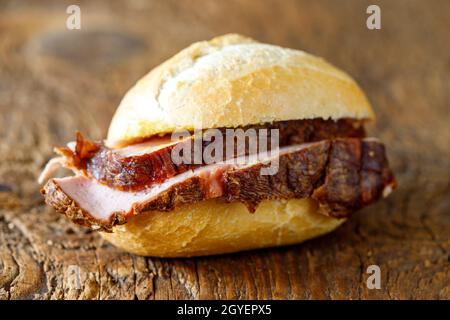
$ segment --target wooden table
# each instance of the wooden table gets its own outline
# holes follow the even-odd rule
[[[0,298],[71,299],[193,299],[228,298],[283,299],[383,299],[450,298],[450,129],[450,84],[449,1],[375,1],[382,9],[382,30],[366,29],[366,8],[372,1],[173,1],[137,1],[119,2],[97,1],[81,2],[82,30],[66,30],[66,8],[72,1],[25,2],[1,1],[0,9]],[[399,188],[387,199],[354,215],[350,221],[332,234],[295,246],[196,259],[159,259],[139,257],[121,252],[102,240],[96,233],[74,225],[44,204],[36,179],[45,162],[52,156],[52,147],[72,140],[77,128],[92,138],[104,138],[110,119],[124,92],[139,78],[154,66],[194,41],[206,39],[229,32],[240,32],[265,42],[306,50],[321,56],[350,73],[361,84],[375,108],[379,120],[369,131],[386,142],[391,163],[399,182]],[[381,289],[367,289],[367,267],[374,264],[381,267]]]

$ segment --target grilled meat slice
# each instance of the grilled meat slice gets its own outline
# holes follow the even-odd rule
[[[79,176],[50,180],[42,191],[46,198],[46,202],[60,212],[65,214],[76,223],[109,231],[114,225],[124,223],[134,215],[150,210],[169,211],[178,206],[214,198],[222,198],[226,201],[239,201],[245,204],[252,213],[260,202],[267,199],[283,199],[312,197],[318,201],[323,214],[339,218],[348,216],[352,212],[377,200],[395,186],[395,181],[386,159],[384,146],[376,139],[343,138],[290,146],[281,148],[278,154],[255,155],[250,157],[245,165],[235,164],[240,162],[235,160],[205,166],[179,174],[161,183],[137,192],[121,191],[99,183],[90,177]],[[261,169],[270,167],[276,159],[278,164],[278,171],[273,175],[261,175]]]

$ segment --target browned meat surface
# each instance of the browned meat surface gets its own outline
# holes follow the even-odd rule
[[[319,202],[322,213],[336,217],[344,217],[356,210],[377,200],[395,186],[395,180],[390,170],[386,159],[384,146],[376,139],[342,138],[280,148],[278,173],[271,176],[260,175],[260,169],[269,166],[271,158],[242,166],[228,163],[204,166],[193,171],[189,170],[162,183],[138,192],[130,192],[118,190],[99,183],[88,177],[80,176],[50,180],[42,191],[48,203],[58,211],[65,214],[76,223],[111,231],[112,225],[125,223],[130,217],[149,210],[168,211],[180,205],[221,197],[228,201],[241,201],[253,212],[259,203],[266,199],[283,199],[312,197]]]
[[[244,169],[235,169],[227,171],[224,175],[226,189],[225,196],[226,201],[240,201],[246,204],[250,211],[253,211],[262,200],[269,199],[311,197],[319,201],[322,213],[336,217],[344,217],[360,208],[372,203],[380,198],[383,191],[387,192],[395,186],[395,181],[387,160],[384,145],[375,139],[353,139],[349,138],[318,142],[306,151],[290,153],[280,157],[280,166],[277,174],[272,176],[259,174],[256,166]],[[265,165],[259,163],[260,168]]]
[[[191,143],[191,137],[178,142],[171,141],[169,137],[158,138],[119,149],[109,149],[101,143],[93,143],[78,136],[74,152],[68,148],[60,148],[59,152],[67,158],[72,167],[84,171],[86,175],[93,178],[102,183],[117,189],[129,191],[138,191],[160,183],[170,178],[187,171],[201,166],[206,163],[196,164],[184,164],[176,165],[171,158],[171,152],[176,145],[182,143]],[[300,120],[277,122],[270,124],[246,127],[242,129],[269,129],[279,129],[279,147],[342,137],[364,138],[365,133],[360,121],[343,119],[337,121],[331,120],[314,119],[312,120]],[[203,141],[203,148],[211,142]],[[250,154],[247,143],[245,154]],[[222,155],[226,155],[225,149]]]

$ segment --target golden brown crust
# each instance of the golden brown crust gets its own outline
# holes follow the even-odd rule
[[[126,224],[114,227],[112,233],[100,233],[104,238],[116,246],[128,252],[146,256],[171,257],[185,257],[227,253],[245,250],[298,243],[321,235],[330,232],[342,224],[346,220],[325,216],[317,212],[318,208],[317,203],[311,199],[294,199],[283,201],[269,200],[262,202],[254,214],[248,213],[247,209],[242,203],[226,203],[219,199],[214,199],[180,207],[171,212],[163,212],[155,211],[147,212],[133,218]]]
[[[351,118],[356,119],[373,119],[374,115],[371,106],[362,91],[350,76],[321,59],[302,51],[283,48],[277,46],[259,43],[251,39],[237,35],[226,35],[211,40],[195,43],[154,69],[140,80],[124,97],[114,117],[109,129],[107,142],[109,146],[115,146],[144,137],[170,132],[179,129],[234,127],[277,121],[320,118],[327,119]]]

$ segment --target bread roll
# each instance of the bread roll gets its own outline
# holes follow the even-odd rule
[[[279,121],[317,118],[330,119],[350,118],[361,120],[373,120],[374,116],[371,106],[364,94],[351,77],[322,59],[304,52],[261,43],[249,38],[234,34],[230,34],[193,44],[148,73],[125,95],[111,123],[106,142],[110,147],[118,147],[149,136],[158,135],[184,129],[190,130],[223,127],[235,127]],[[170,212],[148,212],[138,215],[123,225],[115,226],[112,233],[101,233],[104,238],[126,251],[145,256],[174,257],[183,257],[215,254],[298,243],[334,230],[345,221],[318,213],[318,205],[314,199],[268,200],[262,202],[252,215],[242,203],[226,203],[219,198],[180,207]]]
[[[249,38],[234,34],[232,34],[193,44],[151,71],[139,81],[124,97],[113,119],[108,132],[107,144],[112,147],[119,146],[138,139],[158,134],[169,133],[175,130],[200,128],[235,127],[276,121],[319,118],[328,119],[350,118],[357,119],[374,119],[374,113],[365,95],[351,77],[322,59],[305,52],[257,42]]]
[[[326,216],[317,212],[318,208],[317,203],[310,199],[294,199],[283,201],[276,201],[268,200],[261,203],[254,214],[250,213],[242,203],[226,203],[219,199],[214,199],[180,207],[171,212],[162,212],[154,211],[141,214],[133,218],[125,224],[114,227],[113,233],[101,233],[103,237],[116,246],[128,252],[146,256],[171,257],[186,257],[216,254],[298,243],[329,232],[333,230],[343,223],[346,219],[338,219]]]

